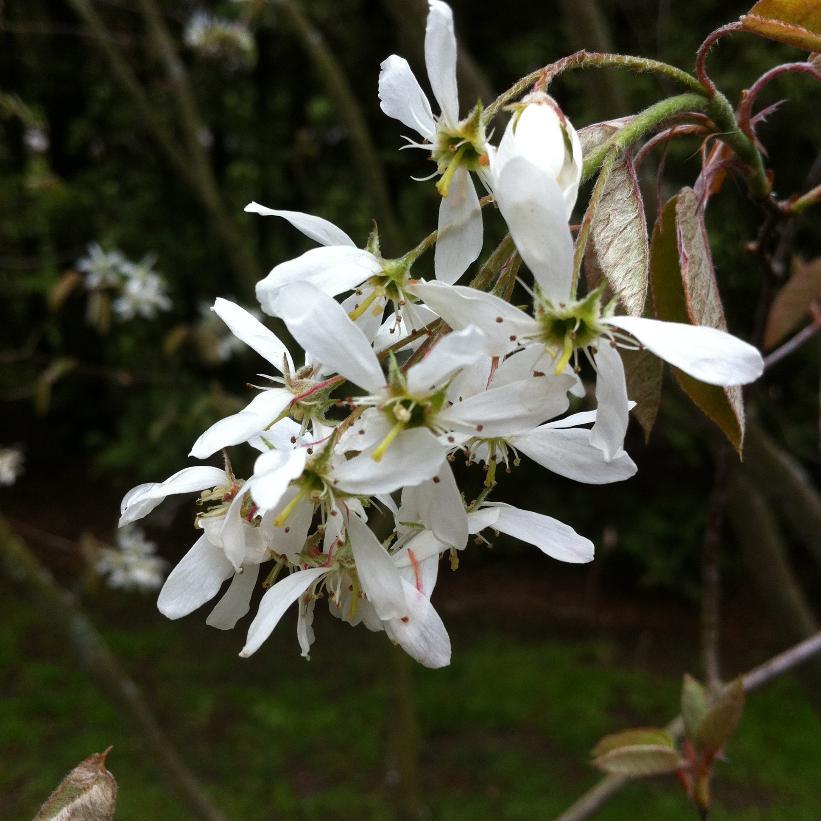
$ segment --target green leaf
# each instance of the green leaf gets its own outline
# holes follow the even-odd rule
[[[707,693],[703,685],[688,674],[684,674],[681,698],[681,709],[685,730],[686,737],[691,741],[695,741],[699,727],[710,706]]]
[[[791,277],[777,295],[771,307],[767,320],[764,343],[765,349],[769,350],[775,347],[794,331],[810,314],[810,309],[814,302],[821,306],[821,257],[817,257],[808,263],[796,259]]]
[[[758,0],[747,15],[742,16],[741,21],[744,28],[761,36],[791,45],[810,52],[821,51],[821,4],[816,0]]]
[[[650,251],[650,265],[656,314],[662,320],[709,326],[726,330],[726,323],[715,277],[699,199],[692,189],[684,188],[666,203],[655,224]],[[741,389],[737,387],[725,388],[702,383],[673,367],[677,382],[698,408],[715,423],[740,454],[744,435],[744,413]]]
[[[648,287],[649,255],[648,235],[643,201],[639,187],[631,151],[626,151],[615,163],[607,179],[593,216],[585,257],[585,264],[589,284],[605,279],[616,297],[630,315],[642,316]]]
[[[608,735],[599,740],[591,752],[594,757],[599,757],[622,747],[649,746],[662,746],[673,749],[673,740],[669,733],[662,728],[635,728]]]
[[[641,777],[675,772],[683,766],[684,762],[676,750],[660,745],[640,745],[618,748],[594,759],[592,764],[605,772],[633,777]]]
[[[84,760],[67,775],[45,802],[33,821],[62,821],[66,819],[77,819],[77,821],[111,821],[114,817],[117,793],[117,784],[113,775],[104,767],[109,749],[102,753],[92,755]]]
[[[744,700],[744,692],[743,681],[739,678],[728,685],[713,705],[709,708],[699,724],[696,735],[696,744],[701,753],[709,758],[715,756],[725,745],[734,732],[739,722],[743,712]]]

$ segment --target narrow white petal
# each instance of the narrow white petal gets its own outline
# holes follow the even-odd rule
[[[298,257],[275,266],[268,275],[256,284],[256,296],[266,314],[277,316],[275,302],[279,290],[285,286],[300,283],[310,283],[330,297],[354,289],[381,270],[381,265],[370,252],[347,246],[332,246],[311,249]]]
[[[275,216],[283,218],[309,238],[314,240],[324,246],[346,246],[356,247],[354,241],[341,229],[329,221],[320,217],[296,211],[272,209],[251,201],[245,208],[244,211],[267,216]]]
[[[491,387],[500,387],[529,378],[536,374],[542,373],[546,374],[554,372],[555,352],[549,352],[541,342],[526,347],[508,356],[500,363],[494,372]]]
[[[594,359],[597,370],[596,390],[597,414],[596,420],[590,432],[590,442],[602,451],[606,460],[612,460],[621,453],[628,425],[629,415],[629,406],[624,369],[620,354],[604,339],[600,339]]]
[[[421,427],[401,432],[387,449],[381,461],[375,462],[372,457],[373,447],[334,469],[333,484],[341,490],[354,494],[371,495],[392,492],[402,487],[411,487],[435,476],[447,452],[429,430]]]
[[[434,265],[436,278],[449,284],[456,282],[481,252],[483,241],[483,229],[481,208],[474,184],[467,169],[460,166],[453,175],[447,196],[442,198],[439,212],[437,241],[435,246]]]
[[[121,516],[119,522],[120,527],[144,517],[156,507],[169,495],[194,492],[215,487],[226,482],[225,470],[210,466],[195,466],[179,471],[161,483],[145,483],[134,488],[125,495],[121,504]]]
[[[304,596],[299,601],[299,612],[297,624],[297,636],[301,651],[302,657],[308,659],[310,650],[315,638],[313,627],[314,614],[315,608],[315,600],[311,597],[307,602]]]
[[[288,451],[271,450],[258,456],[254,466],[254,474],[247,484],[253,499],[263,514],[278,505],[292,480],[296,479],[302,474],[307,458],[306,448],[296,448]]]
[[[457,51],[452,11],[446,3],[439,0],[430,0],[425,39],[425,58],[428,75],[433,93],[440,107],[446,125],[453,127],[459,122],[459,106],[456,73]]]
[[[438,576],[439,560],[439,554],[450,547],[437,540],[429,530],[422,532],[407,545],[395,553],[392,557],[403,579],[429,598],[434,590]],[[417,547],[421,548],[425,552],[417,555]],[[428,537],[426,541],[420,539],[424,534]]]
[[[617,316],[606,319],[609,324],[627,331],[648,349],[664,360],[699,380],[709,384],[724,386],[747,384],[759,378],[763,371],[763,360],[758,350],[751,345],[725,332],[715,328],[662,321],[639,317]]]
[[[435,138],[435,123],[428,99],[415,77],[406,60],[396,55],[391,55],[381,63],[378,88],[381,109],[387,115],[398,120],[431,141]]]
[[[584,563],[592,561],[594,557],[594,544],[587,539],[579,535],[569,526],[553,518],[537,513],[516,508],[509,505],[500,504],[492,506],[499,508],[499,516],[493,527],[506,534],[537,547],[546,554],[558,560],[571,563]]]
[[[523,158],[515,157],[504,165],[494,183],[494,195],[519,252],[540,286],[545,297],[555,303],[565,302],[569,299],[573,264],[573,243],[566,215],[563,196],[555,179]]]
[[[221,449],[246,442],[251,438],[265,430],[287,407],[294,397],[287,389],[268,389],[256,396],[242,411],[218,421],[205,431],[195,442],[190,455],[198,459],[205,459]]]
[[[610,461],[606,460],[602,450],[590,443],[590,431],[582,428],[557,428],[545,425],[527,433],[511,437],[510,444],[546,469],[570,479],[590,484],[602,484],[626,480],[637,472],[637,466],[623,450]]]
[[[237,622],[250,611],[250,599],[259,576],[260,564],[244,565],[241,573],[235,573],[230,585],[220,600],[206,619],[206,624],[220,630],[228,630],[233,629]]]
[[[234,573],[234,566],[226,559],[222,550],[209,542],[203,534],[181,560],[168,576],[159,594],[157,605],[161,613],[172,620],[189,614],[213,598],[217,593],[222,583]]]
[[[247,311],[236,304],[218,297],[213,307],[214,312],[223,320],[234,335],[274,366],[279,372],[283,372],[283,361],[287,362],[289,367],[293,372],[293,362],[287,349],[274,333],[260,322]]]
[[[462,368],[471,364],[488,355],[488,339],[476,326],[469,326],[463,330],[451,332],[433,346],[421,362],[411,366],[407,372],[407,383],[409,392],[422,394],[440,387],[450,377]]]
[[[355,384],[372,393],[378,392],[385,384],[385,379],[380,365],[366,337],[347,315],[343,307],[331,297],[308,283],[298,283],[278,291],[272,301],[273,313],[282,318],[292,335],[308,354]]]
[[[327,568],[313,568],[294,573],[279,581],[265,593],[260,602],[257,613],[250,626],[245,645],[240,653],[240,657],[249,658],[270,635],[286,611],[315,581],[328,572]]]
[[[466,546],[468,537],[468,524],[463,501],[449,462],[444,460],[436,476],[419,486],[416,493],[416,502],[421,520],[437,539],[458,549],[462,549]]]
[[[485,391],[451,406],[439,414],[439,419],[442,423],[462,432],[474,432],[484,438],[509,435],[530,430],[541,423],[563,413],[569,405],[567,393],[573,382],[572,377],[565,375],[546,374]]]
[[[266,513],[260,522],[259,529],[264,543],[277,553],[286,555],[294,559],[304,546],[314,514],[314,504],[306,500],[297,504],[284,523],[278,527],[274,525],[274,519],[295,496],[300,490],[296,487],[291,487],[285,493],[277,506]]]
[[[420,282],[407,289],[419,298],[455,330],[461,330],[470,325],[478,326],[490,339],[489,352],[493,355],[503,355],[517,346],[522,338],[538,332],[538,324],[533,318],[499,297],[466,286],[450,285],[439,282]]]
[[[368,525],[355,516],[351,516],[348,521],[348,534],[356,566],[357,574],[363,590],[368,599],[374,607],[380,619],[402,618],[408,613],[400,574],[392,558],[375,536]]]
[[[450,640],[443,622],[427,597],[403,579],[402,583],[408,605],[408,612],[405,619],[393,619],[385,623],[385,631],[390,638],[397,643],[413,658],[425,667],[436,669],[447,666],[450,662],[451,654]]]

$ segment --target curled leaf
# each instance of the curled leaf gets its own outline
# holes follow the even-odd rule
[[[715,756],[725,745],[734,732],[740,720],[743,711],[744,701],[744,688],[742,679],[736,679],[727,687],[707,711],[699,724],[696,735],[696,744],[701,753],[709,758]]]
[[[681,709],[685,730],[686,737],[691,741],[695,741],[701,722],[709,708],[709,699],[704,686],[689,674],[684,674],[681,698]]]
[[[758,0],[747,15],[742,16],[741,21],[743,28],[764,37],[788,44],[810,52],[821,51],[821,4],[816,0]]]
[[[811,314],[811,307],[815,303],[821,306],[821,256],[806,263],[796,260],[791,277],[777,295],[771,307],[767,320],[764,343],[765,349],[770,350],[787,338]]]
[[[706,325],[726,331],[726,324],[716,281],[700,202],[697,194],[691,188],[684,188],[666,203],[656,222],[651,243],[650,262],[655,307],[658,319],[695,325]],[[741,389],[737,387],[722,387],[706,384],[674,368],[673,372],[679,384],[695,405],[717,425],[740,454],[744,433],[744,411]]]
[[[68,774],[44,803],[33,821],[111,821],[114,817],[117,793],[117,784],[115,778],[104,766],[110,747],[106,752],[94,754],[84,760],[72,770]]]
[[[672,749],[674,745],[671,735],[663,728],[635,728],[608,735],[599,740],[591,752],[594,757],[599,757],[620,748],[639,746],[663,746]]]

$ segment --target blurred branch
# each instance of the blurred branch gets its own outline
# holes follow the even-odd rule
[[[729,484],[728,513],[749,572],[763,604],[767,609],[771,620],[784,637],[794,641],[803,639],[815,633],[818,629],[812,609],[790,564],[787,547],[778,523],[768,502],[750,478],[746,469],[740,466],[734,470]],[[808,693],[817,706],[821,705],[821,659],[817,661],[804,672]]]
[[[710,501],[707,524],[702,547],[701,637],[704,673],[709,690],[714,697],[721,689],[720,662],[720,605],[721,585],[719,559],[719,552],[723,519],[727,493],[727,454],[725,448],[720,446],[716,459],[714,484]]]
[[[165,123],[155,112],[155,108],[145,90],[119,48],[111,38],[104,23],[88,0],[68,0],[69,4],[95,34],[115,78],[135,106],[148,131],[178,174],[198,197],[210,219],[243,286],[251,289],[258,278],[258,267],[243,236],[226,210],[209,170],[204,177],[200,165],[192,167],[188,154],[183,152]]]
[[[749,420],[745,445],[745,468],[754,479],[757,486],[783,514],[783,519],[795,535],[812,554],[821,568],[821,498],[810,477],[798,461],[769,436],[755,420]]]
[[[408,44],[415,62],[421,65],[424,61],[424,44],[425,24],[428,7],[426,0],[383,0],[383,4],[396,23],[400,30],[409,33]],[[462,41],[458,45],[457,68],[458,84],[462,101],[470,109],[477,100],[488,101],[494,97],[493,89],[488,79]]]
[[[813,320],[813,321],[790,339],[767,356],[764,360],[765,369],[771,367],[801,347],[821,330],[821,311]]]
[[[49,623],[63,627],[71,646],[88,672],[95,678],[102,693],[120,708],[131,720],[147,750],[169,781],[198,817],[210,821],[227,821],[226,817],[211,801],[204,787],[183,761],[157,722],[135,683],[123,670],[100,634],[79,607],[74,597],[59,586],[51,574],[13,531],[4,518],[0,517],[0,566],[15,584],[22,583],[32,590],[37,607],[47,611],[53,620]]]
[[[399,245],[403,241],[401,228],[395,215],[381,161],[373,142],[363,113],[342,66],[326,43],[322,34],[293,0],[277,0],[277,7],[282,9],[305,51],[311,59],[350,134],[353,163],[357,168],[364,187],[370,195],[373,208],[379,216],[380,231],[391,245]]]
[[[745,693],[750,693],[807,661],[821,652],[821,632],[817,632],[810,637],[741,675]],[[623,775],[608,775],[600,780],[555,820],[558,821],[582,821],[595,813],[614,795],[633,779]],[[665,728],[674,737],[680,737],[684,730],[682,715],[678,715]]]

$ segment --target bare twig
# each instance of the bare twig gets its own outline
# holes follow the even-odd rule
[[[179,794],[188,804],[197,816],[208,821],[227,821],[226,816],[213,804],[204,787],[182,759],[156,720],[136,684],[123,670],[103,638],[79,607],[74,597],[58,585],[52,575],[13,531],[4,519],[0,516],[0,565],[14,582],[23,582],[35,591],[37,604],[53,615],[52,623],[64,629],[70,644],[84,666],[97,682],[104,696],[110,699],[130,718],[151,756]]]
[[[764,360],[765,369],[768,369],[801,347],[821,330],[821,311],[819,311],[812,322],[792,337],[792,338],[769,354]]]

